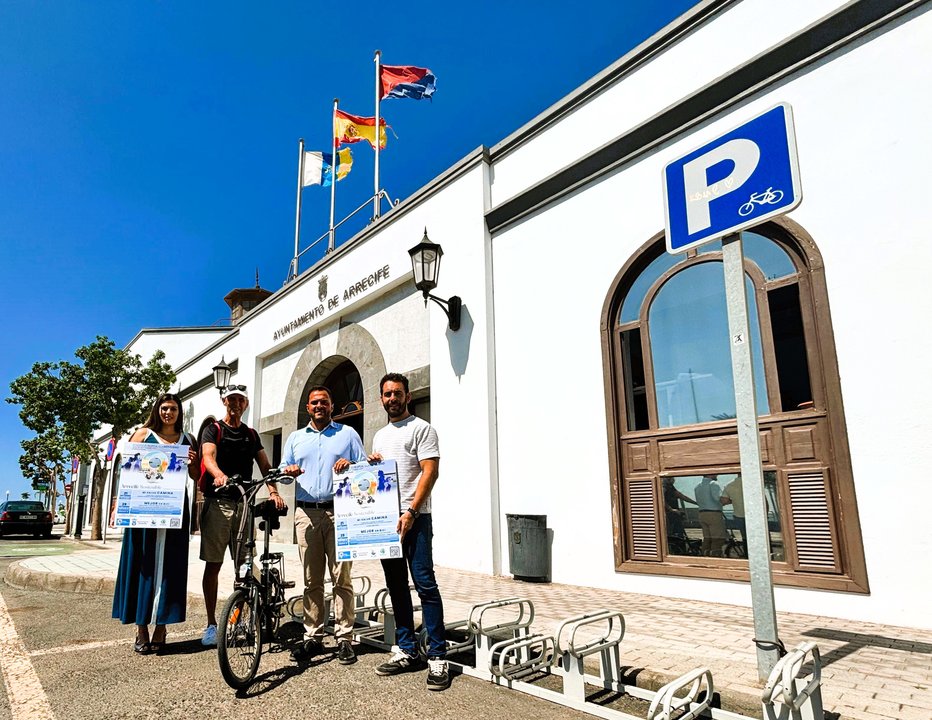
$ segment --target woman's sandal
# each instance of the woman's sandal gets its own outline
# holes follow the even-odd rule
[[[134,643],[133,649],[135,653],[143,655],[150,654],[152,651],[152,644],[149,642],[142,642],[137,638]]]
[[[160,641],[151,640],[149,644],[150,651],[154,653],[159,654],[166,645],[167,635],[167,631],[163,626],[162,630],[163,634],[163,639]],[[153,635],[159,632],[159,628],[157,626]]]

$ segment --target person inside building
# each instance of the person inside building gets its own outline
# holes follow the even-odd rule
[[[722,491],[717,481],[717,475],[704,475],[695,489],[695,495],[698,508],[699,520],[703,535],[702,548],[702,554],[708,556],[721,557],[726,538],[726,532],[725,519],[722,510]]]
[[[355,429],[332,420],[332,395],[325,386],[314,386],[309,391],[307,407],[310,417],[309,425],[290,434],[283,448],[281,470],[297,477],[294,522],[300,557],[303,565],[305,587],[303,600],[304,640],[291,654],[296,661],[305,661],[322,652],[324,627],[328,620],[324,598],[324,571],[326,566],[333,585],[334,609],[334,631],[338,647],[338,662],[346,665],[354,663],[356,658],[352,645],[352,636],[355,620],[355,597],[351,575],[352,561],[338,562],[333,518],[334,506],[333,471],[342,472],[353,462],[366,461],[366,454],[362,441]]]
[[[429,423],[411,414],[408,409],[411,398],[408,379],[398,373],[388,373],[380,382],[381,403],[388,416],[389,424],[377,432],[373,441],[373,452],[368,459],[373,462],[396,460],[401,511],[396,530],[401,537],[403,557],[381,560],[394,612],[396,627],[396,649],[390,660],[378,666],[375,673],[384,676],[424,669],[424,664],[419,655],[413,617],[413,608],[409,588],[409,573],[421,602],[423,623],[427,633],[427,686],[429,690],[444,690],[449,684],[442,600],[435,576],[432,557],[432,540],[431,491],[439,475],[439,444],[437,432]]]
[[[267,476],[272,466],[256,432],[241,420],[248,406],[247,386],[230,384],[221,390],[221,397],[226,413],[223,419],[210,425],[204,430],[201,451],[205,472],[201,483],[204,494],[204,504],[200,520],[201,536],[200,557],[205,563],[202,585],[207,615],[207,626],[200,641],[206,646],[215,646],[217,641],[216,606],[219,574],[228,547],[237,567],[244,558],[233,556],[235,533],[240,521],[241,503],[230,497],[218,495],[217,490],[228,482],[228,476],[239,475],[244,478],[252,478],[253,462],[257,463],[263,476]],[[279,509],[285,506],[274,482],[267,485],[270,497]]]
[[[156,400],[144,425],[131,436],[130,442],[187,446],[186,463],[189,480],[185,493],[181,526],[177,528],[125,528],[113,601],[112,616],[125,624],[136,623],[136,636],[133,648],[137,654],[159,653],[166,643],[167,625],[184,622],[186,614],[188,554],[190,530],[190,504],[194,496],[194,482],[200,474],[196,442],[183,431],[183,410],[180,396],[166,392]],[[111,526],[115,524],[115,509],[110,521]],[[155,627],[150,636],[149,625],[154,623]]]

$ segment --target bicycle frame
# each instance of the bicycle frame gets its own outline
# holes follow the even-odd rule
[[[232,475],[229,483],[222,492],[227,496],[238,493],[242,508],[233,545],[234,560],[237,564],[234,588],[224,607],[218,644],[218,658],[222,675],[230,686],[240,689],[248,686],[254,679],[262,652],[263,643],[274,639],[285,603],[284,590],[295,585],[284,580],[283,553],[269,553],[272,523],[287,512],[287,508],[279,510],[271,500],[256,504],[256,497],[260,488],[268,482],[278,480],[291,483],[291,478],[281,476],[277,472],[257,481],[243,479]],[[254,573],[255,525],[258,518],[262,520],[263,552],[259,559],[261,568],[258,579]],[[249,607],[244,620],[242,610]]]
[[[241,493],[242,511],[234,545],[234,556],[237,562],[242,555],[242,563],[237,566],[234,587],[248,590],[255,603],[254,611],[262,617],[264,621],[269,619],[270,615],[284,604],[283,592],[285,584],[283,554],[269,552],[271,531],[271,515],[267,513],[259,514],[263,524],[263,551],[259,558],[261,568],[258,579],[254,573],[255,561],[254,557],[257,508],[256,497],[259,491],[269,480],[281,478],[272,473],[267,478],[244,482],[236,477],[231,485]],[[279,511],[278,516],[285,514]]]

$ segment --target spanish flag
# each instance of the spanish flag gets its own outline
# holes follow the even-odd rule
[[[375,118],[355,116],[337,109],[334,114],[334,129],[333,127],[335,145],[356,143],[365,140],[375,149]],[[379,149],[384,149],[387,143],[386,124],[385,119],[381,117],[379,125]]]

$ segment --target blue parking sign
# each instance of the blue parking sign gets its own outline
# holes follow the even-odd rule
[[[781,103],[726,134],[666,166],[663,171],[667,251],[676,254],[752,226],[793,209],[802,200],[791,106]]]

